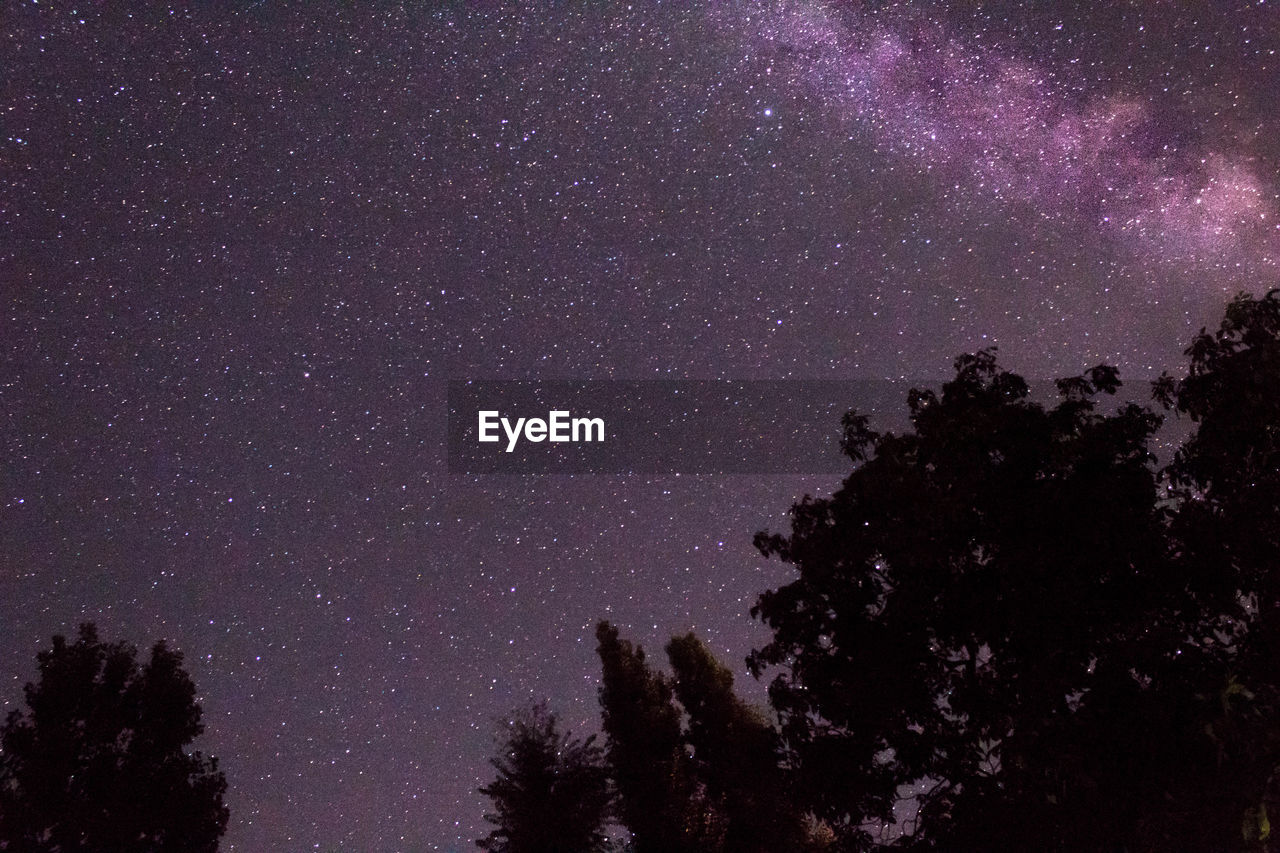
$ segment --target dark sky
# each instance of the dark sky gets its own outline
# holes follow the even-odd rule
[[[1033,378],[1072,374],[1105,360],[1133,379],[1177,368],[1191,333],[1216,321],[1228,295],[1280,286],[1280,8],[1273,2],[1082,2],[846,3],[447,3],[342,5],[259,3],[172,5],[6,2],[0,11],[0,374],[0,695],[11,710],[50,636],[94,619],[110,639],[176,641],[202,693],[208,730],[200,745],[220,757],[231,784],[227,850],[465,850],[483,830],[481,797],[498,716],[529,699],[548,698],[576,730],[594,724],[597,669],[592,624],[606,616],[651,648],[693,627],[736,667],[763,635],[746,614],[756,594],[788,576],[754,554],[750,538],[806,491],[829,491],[831,478],[724,476],[466,477],[445,472],[443,384],[450,378],[876,378],[945,376],[956,354],[998,344],[1003,364]]]

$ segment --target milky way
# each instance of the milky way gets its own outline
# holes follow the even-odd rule
[[[949,35],[945,27],[916,16],[890,27],[876,18],[809,2],[781,4],[753,17],[736,10],[720,19],[750,44],[777,57],[782,68],[804,82],[825,103],[851,117],[875,143],[937,175],[938,181],[959,180],[955,188],[1026,206],[1049,220],[1084,217],[1100,229],[1172,264],[1208,267],[1239,262],[1274,282],[1280,226],[1273,190],[1258,171],[1275,165],[1239,150],[1184,150],[1143,99],[1124,94],[1084,92],[1064,85],[1053,69]],[[1134,23],[1137,36],[1146,28]]]
[[[790,501],[834,487],[834,478],[689,476],[467,477],[446,472],[443,436],[445,382],[462,378],[939,379],[959,353],[998,345],[1002,363],[1034,379],[1068,375],[1107,361],[1129,380],[1178,369],[1191,335],[1216,321],[1231,293],[1277,286],[1280,143],[1280,13],[1274,3],[813,3],[364,4],[355,8],[257,2],[142,6],[11,2],[0,22],[0,560],[0,702],[12,710],[49,636],[93,619],[106,637],[145,645],[163,635],[185,651],[209,724],[200,746],[223,760],[232,814],[225,850],[467,850],[481,833],[496,717],[543,697],[578,731],[596,725],[593,623],[604,616],[653,650],[674,633],[695,629],[736,669],[748,696],[764,698],[741,664],[764,630],[747,615],[756,595],[788,577],[751,548],[754,531],[783,525]]]

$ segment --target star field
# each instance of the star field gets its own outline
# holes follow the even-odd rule
[[[998,344],[1003,364],[1031,378],[1067,375],[1107,360],[1131,380],[1178,368],[1192,332],[1215,321],[1231,293],[1280,287],[1280,15],[1273,3],[874,3],[390,4],[357,9],[267,2],[155,6],[10,2],[0,18],[0,506],[0,711],[13,709],[49,636],[92,619],[108,639],[173,639],[200,689],[208,730],[198,745],[219,757],[230,781],[227,850],[467,850],[481,834],[495,718],[527,700],[546,698],[578,732],[596,725],[593,623],[603,617],[652,649],[676,632],[697,629],[759,699],[741,660],[764,633],[746,615],[757,594],[787,577],[750,547],[755,530],[782,525],[791,500],[832,489],[831,477],[465,477],[444,470],[444,387],[449,378],[884,378],[945,377],[956,354]]]

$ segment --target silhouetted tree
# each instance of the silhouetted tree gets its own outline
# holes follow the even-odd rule
[[[1183,444],[1166,473],[1180,499],[1175,530],[1181,550],[1204,564],[1201,591],[1224,609],[1239,605],[1238,591],[1261,592],[1280,607],[1280,575],[1273,570],[1280,564],[1280,291],[1273,291],[1260,300],[1241,295],[1230,304],[1219,330],[1212,334],[1202,329],[1186,353],[1192,358],[1188,376],[1177,383],[1165,375],[1157,385],[1157,398],[1197,424],[1194,434]]]
[[[39,681],[25,685],[26,710],[12,711],[0,732],[0,850],[33,852],[193,853],[216,850],[229,816],[222,799],[227,785],[215,759],[185,749],[203,731],[195,687],[181,665],[182,655],[161,642],[153,646],[149,661],[140,667],[134,647],[101,642],[93,624],[84,624],[75,643],[55,635],[52,649],[38,653]]]
[[[508,722],[500,754],[491,761],[498,773],[495,781],[479,790],[493,801],[495,811],[485,817],[497,827],[484,839],[477,841],[477,846],[492,853],[594,853],[608,849],[606,830],[612,796],[602,750],[596,745],[594,736],[579,741],[560,731],[558,720],[543,704],[515,713]]]
[[[724,834],[720,849],[728,853],[767,853],[799,850],[806,842],[803,815],[793,804],[786,779],[780,767],[776,729],[759,711],[733,694],[733,673],[719,662],[701,640],[691,633],[671,640],[666,649],[673,673],[675,694],[688,717],[685,740],[692,749],[693,773],[704,784],[708,796],[722,816]]]
[[[601,699],[612,767],[618,786],[622,819],[632,833],[634,850],[688,850],[703,853],[751,853],[782,850],[797,851],[811,847],[805,815],[790,799],[786,775],[779,765],[778,734],[771,722],[759,711],[733,694],[733,675],[693,633],[672,639],[666,648],[672,671],[671,677],[650,668],[641,649],[619,639],[617,630],[605,621],[597,629],[604,672]]]
[[[605,621],[597,626],[598,651],[602,664],[601,704],[603,728],[607,736],[609,761],[619,798],[619,817],[631,834],[634,853],[695,853],[717,845],[722,829],[693,773],[692,763],[684,748],[680,709],[673,703],[674,691],[670,679],[648,667],[643,649],[619,638],[617,629]]]
[[[1057,384],[1062,399],[1050,409],[1033,402],[1023,379],[1000,369],[991,350],[960,358],[941,395],[913,390],[908,398],[912,429],[902,435],[874,433],[859,414],[846,416],[844,448],[857,467],[831,498],[804,500],[793,508],[789,536],[758,534],[758,548],[796,566],[798,579],[761,597],[753,610],[775,634],[749,661],[757,675],[776,667],[769,694],[782,722],[788,760],[798,768],[803,800],[840,832],[847,849],[870,847],[872,825],[891,821],[907,788],[918,791],[918,824],[899,846],[941,850],[1230,850],[1262,834],[1261,790],[1274,757],[1264,756],[1242,786],[1223,782],[1240,764],[1224,751],[1224,733],[1255,717],[1257,686],[1232,680],[1243,642],[1230,621],[1247,613],[1236,574],[1220,578],[1222,553],[1202,543],[1200,562],[1188,560],[1169,530],[1174,506],[1162,498],[1149,446],[1161,418],[1133,404],[1099,415],[1094,400],[1119,388],[1117,371],[1105,365]],[[1273,407],[1280,384],[1273,364],[1261,355],[1232,381],[1268,388],[1269,403],[1215,410],[1257,440],[1274,435]],[[1236,432],[1226,429],[1212,471],[1231,471]],[[1211,372],[1212,348],[1201,341],[1193,350],[1193,377]],[[1188,406],[1203,383],[1164,388]],[[1259,500],[1255,525],[1274,508]],[[1251,478],[1230,474],[1232,493]],[[1256,339],[1275,340],[1253,322]]]
[[[1174,799],[1175,819],[1169,823],[1190,833],[1211,826],[1220,834],[1239,826],[1242,810],[1244,835],[1261,841],[1270,816],[1280,814],[1280,626],[1280,389],[1280,292],[1272,291],[1259,300],[1242,293],[1229,306],[1217,332],[1202,329],[1186,352],[1191,361],[1188,375],[1178,382],[1165,375],[1157,385],[1157,398],[1196,425],[1165,473],[1177,504],[1171,526],[1174,551],[1182,574],[1207,612],[1221,614],[1215,629],[1193,636],[1197,643],[1220,647],[1228,657],[1226,685],[1219,687],[1218,711],[1204,729],[1213,746],[1204,771]]]

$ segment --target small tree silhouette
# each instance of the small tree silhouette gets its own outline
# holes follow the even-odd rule
[[[593,853],[609,849],[605,827],[611,806],[611,790],[602,750],[596,745],[594,736],[581,741],[561,732],[558,720],[543,704],[517,711],[506,723],[506,731],[499,754],[491,762],[497,771],[497,780],[478,790],[493,801],[494,812],[485,816],[496,827],[487,837],[476,842],[481,849],[495,853]]]
[[[676,706],[673,680],[650,668],[643,649],[620,637],[617,628],[604,621],[597,625],[598,652],[602,665],[600,696],[603,729],[607,737],[609,761],[618,792],[620,820],[631,833],[634,853],[699,853],[719,847],[723,827],[694,771],[693,761],[685,749],[681,709]]]
[[[620,638],[618,629],[605,620],[596,626],[602,669],[601,705],[610,761],[617,785],[620,819],[630,831],[635,853],[756,853],[821,849],[822,845],[816,825],[810,824],[794,802],[787,773],[779,764],[778,733],[769,718],[733,693],[734,676],[693,632],[673,638],[665,648],[672,672],[669,676],[650,667],[642,648]]]
[[[0,732],[0,851],[117,851],[121,853],[209,853],[216,850],[229,816],[222,799],[227,785],[215,759],[184,750],[203,730],[194,685],[181,665],[182,655],[160,642],[153,647],[148,663],[139,667],[136,649],[123,643],[105,644],[92,624],[84,624],[75,643],[55,635],[52,648],[38,655],[40,679],[25,686],[26,710],[12,711]]]

